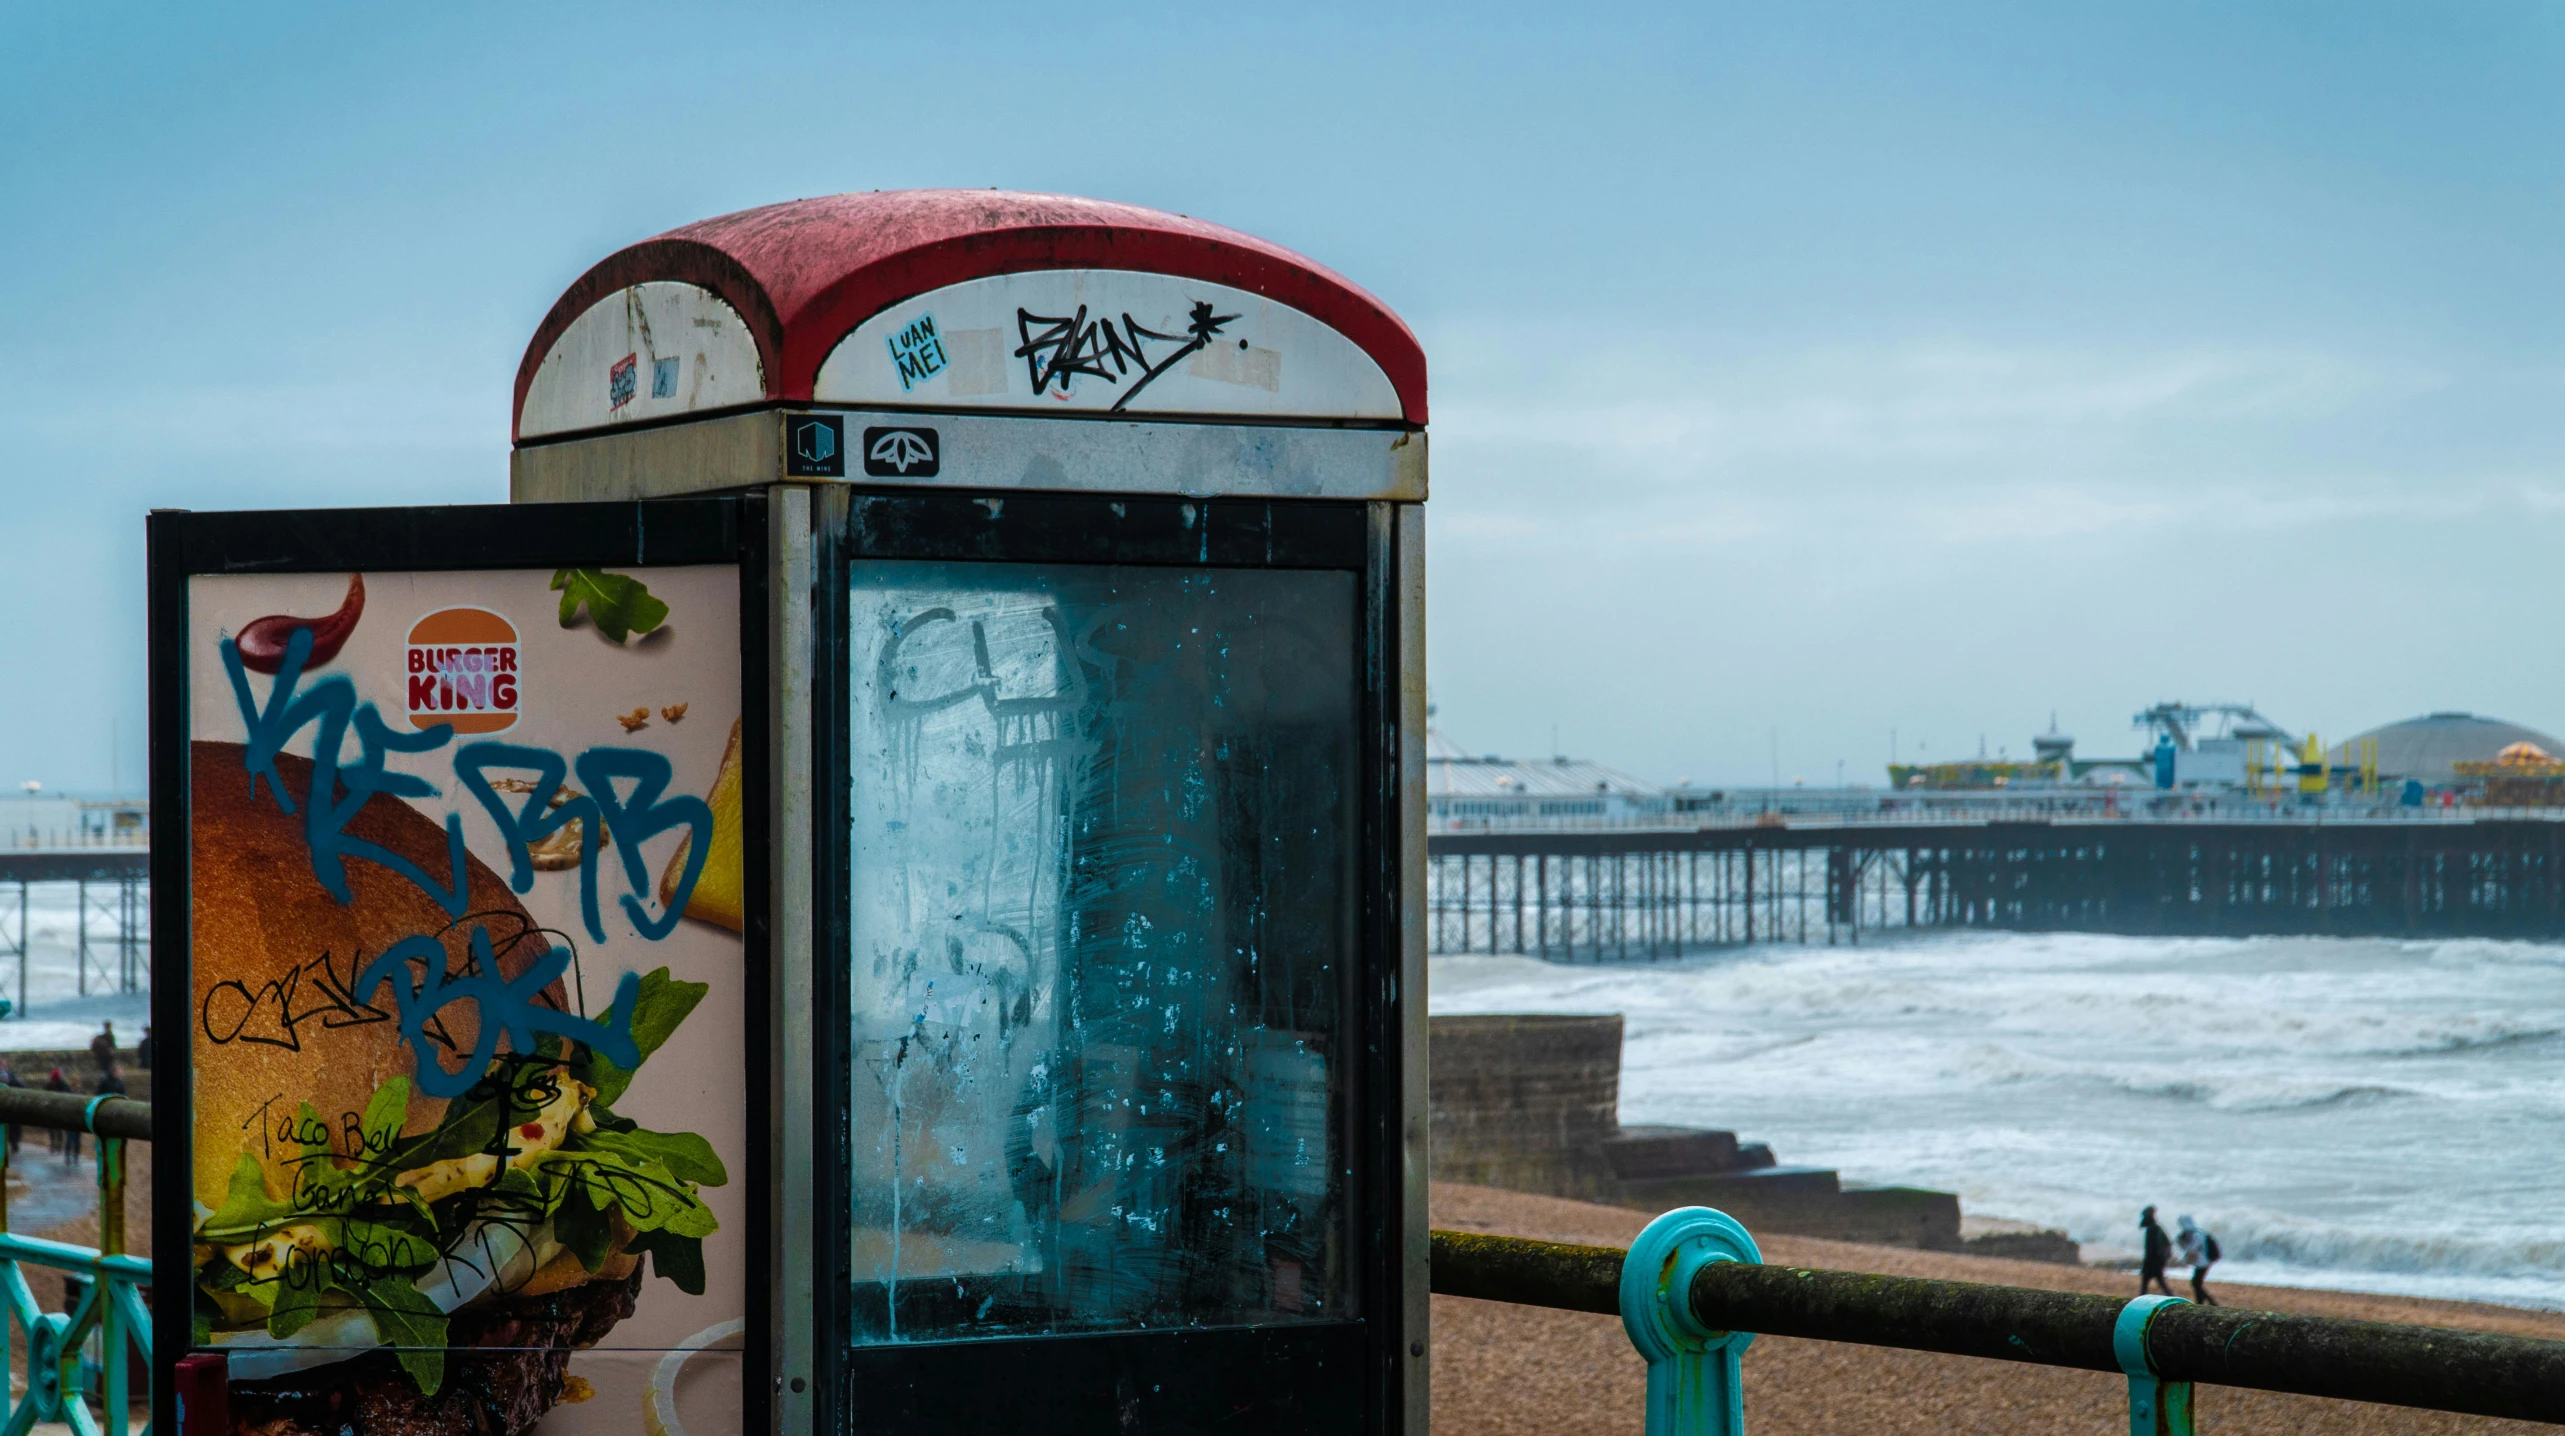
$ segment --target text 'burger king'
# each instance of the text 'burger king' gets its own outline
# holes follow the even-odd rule
[[[447,723],[461,734],[496,732],[514,725],[521,698],[518,633],[508,619],[483,608],[459,607],[438,611],[418,620],[408,635],[406,674],[407,713],[414,727],[423,730]]]

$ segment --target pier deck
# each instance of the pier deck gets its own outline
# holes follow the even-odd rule
[[[1492,952],[1593,960],[1668,956],[1699,946],[1769,941],[1848,943],[1881,929],[1966,927],[2174,935],[2288,935],[2565,937],[2565,821],[2501,819],[2471,822],[2015,822],[1434,833],[1428,840],[1430,941],[1435,952]]]

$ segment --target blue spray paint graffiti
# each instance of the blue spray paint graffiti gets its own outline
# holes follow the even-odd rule
[[[645,940],[657,941],[672,932],[701,875],[713,838],[713,814],[701,797],[665,794],[674,772],[667,756],[641,749],[595,747],[571,761],[550,750],[485,741],[464,745],[452,757],[456,778],[496,823],[508,850],[511,888],[522,894],[533,886],[530,846],[573,822],[584,822],[579,881],[583,922],[592,941],[608,941],[599,898],[599,849],[616,845],[625,886],[620,908]],[[313,636],[306,628],[293,633],[264,705],[254,696],[235,641],[225,638],[219,648],[247,734],[244,764],[253,795],[263,780],[283,813],[296,812],[275,760],[301,730],[314,727],[312,780],[301,802],[313,878],[342,905],[353,900],[344,864],[351,858],[374,863],[416,885],[457,921],[465,918],[470,889],[460,815],[445,820],[450,881],[443,884],[403,855],[347,834],[347,825],[373,796],[437,797],[441,790],[423,777],[388,770],[387,755],[439,751],[455,736],[450,724],[407,735],[390,728],[343,674],[301,686]],[[351,994],[360,1003],[389,986],[403,1036],[418,1055],[416,1081],[427,1095],[450,1098],[466,1093],[494,1060],[502,1036],[514,1053],[531,1054],[541,1033],[585,1044],[622,1066],[638,1065],[631,1027],[639,978],[626,972],[604,1023],[545,1006],[542,992],[565,973],[573,957],[565,948],[546,952],[511,979],[502,977],[487,927],[475,921],[469,935],[471,960],[462,972],[448,971],[446,950],[434,935],[416,933],[390,945],[359,973]],[[448,1071],[430,1053],[426,1030],[444,1008],[471,1003],[478,1016],[474,1048],[460,1071]],[[688,832],[686,861],[661,911],[653,917],[643,843],[680,827]],[[533,773],[533,790],[512,810],[487,776],[494,769]],[[588,792],[552,807],[564,778],[574,770]],[[358,741],[359,759],[345,763],[342,748],[351,729]]]

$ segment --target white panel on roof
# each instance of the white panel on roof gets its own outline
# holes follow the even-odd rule
[[[998,409],[1388,420],[1404,416],[1394,385],[1370,355],[1338,331],[1296,308],[1234,288],[1153,273],[1115,270],[1053,270],[992,276],[951,285],[903,302],[865,321],[841,340],[817,373],[816,402],[954,409]]]
[[[711,291],[681,282],[650,281],[621,290],[597,302],[573,321],[551,348],[530,385],[519,419],[520,439],[678,416],[762,400],[766,386],[753,337],[737,312]]]

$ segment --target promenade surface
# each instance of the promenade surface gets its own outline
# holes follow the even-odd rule
[[[1744,1358],[1748,1427],[1756,1436],[1976,1432],[1996,1436],[2094,1436],[2126,1429],[2125,1381],[2106,1374],[1777,1337],[1759,1337]],[[1641,1436],[1644,1370],[1617,1318],[1438,1296],[1433,1298],[1433,1421],[1436,1431],[1488,1436]],[[2549,1426],[2204,1386],[2198,1388],[2198,1428],[2218,1436],[2301,1436],[2546,1432]],[[1769,1262],[2118,1295],[2135,1294],[2132,1273],[1778,1236],[1758,1239]],[[1626,1247],[1649,1219],[1633,1210],[1454,1184],[1431,1188],[1431,1220],[1436,1227]],[[2565,1315],[2469,1303],[2218,1283],[2210,1287],[2227,1305],[2347,1318],[2449,1326],[2565,1340]]]

